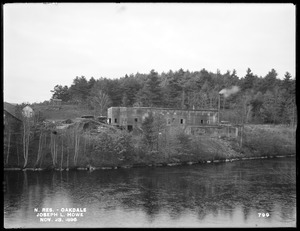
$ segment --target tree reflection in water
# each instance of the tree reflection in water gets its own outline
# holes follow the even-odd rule
[[[83,171],[65,171],[61,172],[43,171],[39,172],[25,171],[5,172],[4,178],[7,183],[4,200],[5,219],[9,222],[13,221],[19,224],[29,222],[33,224],[38,221],[32,212],[33,208],[54,207],[87,207],[88,215],[76,225],[92,227],[99,227],[117,224],[121,226],[127,223],[134,224],[138,226],[158,226],[163,224],[173,226],[179,220],[183,225],[190,219],[194,218],[193,225],[200,227],[214,225],[222,226],[222,222],[227,222],[226,226],[244,225],[253,226],[259,225],[264,226],[280,226],[284,224],[295,224],[296,192],[296,184],[294,159],[277,159],[258,161],[244,161],[206,165],[180,166],[174,167],[123,169],[87,172]],[[271,216],[267,219],[258,218],[258,213],[267,213]],[[116,223],[114,221],[114,217],[120,220]]]

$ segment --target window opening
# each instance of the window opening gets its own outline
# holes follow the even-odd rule
[[[127,128],[128,131],[132,131],[133,130],[133,126],[132,125],[128,125]]]

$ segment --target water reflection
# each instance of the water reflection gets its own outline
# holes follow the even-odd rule
[[[241,226],[245,227],[268,226],[278,227],[289,226],[295,226],[296,212],[295,159],[282,159],[245,161],[212,165],[202,165],[156,168],[132,169],[124,169],[88,172],[84,171],[42,172],[5,172],[4,178],[7,184],[4,196],[5,227],[162,227],[236,227]],[[41,223],[33,210],[35,208],[51,208],[60,210],[62,208],[87,208],[87,212],[77,222],[69,223]],[[258,213],[270,213],[269,218],[258,217]]]

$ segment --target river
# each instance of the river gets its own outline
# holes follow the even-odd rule
[[[124,169],[85,171],[39,171],[4,171],[4,228],[73,227],[79,228],[102,227],[296,227],[296,169],[295,158],[275,158],[273,159],[253,160],[208,164],[201,164],[188,166],[156,167]]]

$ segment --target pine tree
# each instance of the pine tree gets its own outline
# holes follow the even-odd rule
[[[137,96],[136,101],[141,103],[144,106],[153,107],[157,107],[161,106],[162,95],[159,78],[158,77],[158,73],[153,70],[151,70],[150,74],[149,74],[143,87],[138,93]]]
[[[247,71],[246,76],[245,76],[243,81],[242,88],[243,90],[252,89],[254,83],[255,77],[252,72],[250,68],[248,68]]]
[[[126,91],[123,95],[122,100],[122,106],[124,107],[128,107],[129,105],[129,100],[127,96],[127,95]]]
[[[278,75],[276,71],[273,68],[262,80],[258,87],[261,92],[264,93],[268,90],[273,91],[275,86],[276,86],[277,80],[277,75]]]
[[[164,95],[165,102],[167,107],[176,108],[180,108],[182,105],[182,95],[183,90],[182,85],[183,85],[181,81],[182,81],[184,75],[184,71],[181,69],[177,72],[176,72],[172,75],[167,77],[166,85],[164,91],[165,94]]]

